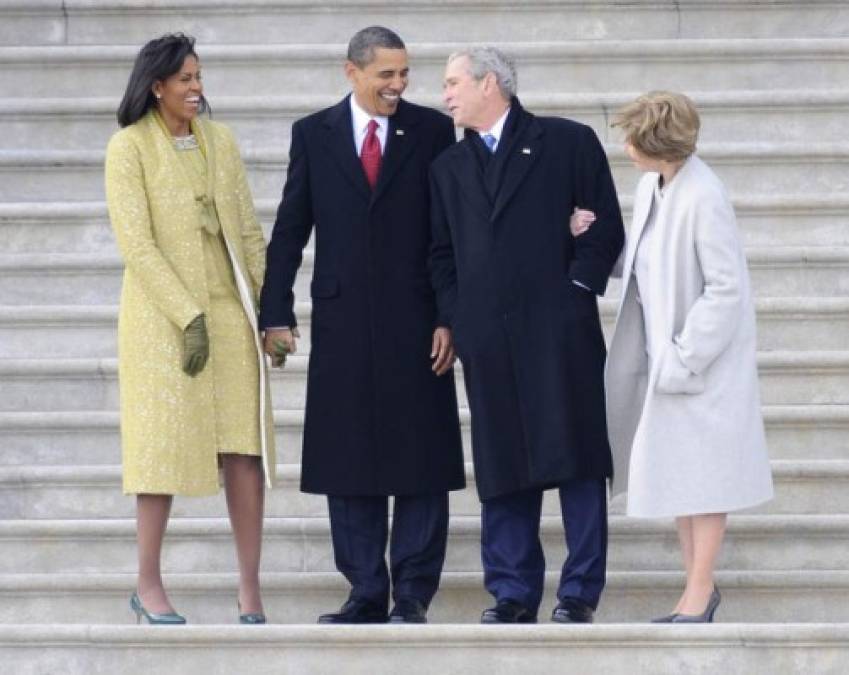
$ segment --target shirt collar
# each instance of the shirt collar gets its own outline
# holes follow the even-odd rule
[[[365,133],[369,122],[373,119],[377,122],[380,128],[384,130],[388,129],[388,117],[384,116],[373,116],[364,110],[357,102],[353,93],[350,96],[350,103],[354,128],[360,133]]]
[[[495,137],[496,143],[500,142],[504,127],[511,108],[509,106],[502,115],[488,131],[481,131],[479,135],[483,136],[489,134]]]

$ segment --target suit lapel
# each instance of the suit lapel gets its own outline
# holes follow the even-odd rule
[[[541,137],[543,132],[542,128],[533,116],[521,109],[519,109],[520,118],[514,135],[507,139],[509,144],[505,149],[503,178],[495,200],[495,204],[490,221],[494,222],[504,210],[528,173],[537,161],[542,148]],[[514,99],[514,105],[518,105],[518,101]]]
[[[359,158],[356,153],[350,108],[349,97],[347,97],[328,112],[325,124],[327,133],[325,138],[328,151],[353,187],[367,198],[371,198],[371,190],[368,183]]]
[[[416,146],[419,140],[416,127],[419,121],[417,117],[405,101],[401,100],[399,107],[395,114],[389,118],[389,129],[387,130],[386,145],[377,182],[372,197],[372,203],[378,200],[386,190],[391,181],[401,168]]]
[[[467,137],[453,147],[457,160],[452,165],[452,169],[457,180],[461,187],[460,196],[481,215],[482,219],[489,220],[493,207],[485,182],[485,178],[479,161],[475,153],[471,138]]]

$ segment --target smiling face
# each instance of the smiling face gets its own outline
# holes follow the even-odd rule
[[[456,126],[480,131],[488,129],[495,120],[500,116],[505,104],[497,94],[497,84],[491,72],[478,81],[473,77],[468,57],[463,56],[451,60],[447,65],[443,85],[443,101]]]
[[[345,65],[345,72],[352,86],[353,93],[357,102],[363,110],[374,116],[390,116],[396,112],[400,98],[407,86],[409,70],[406,49],[375,48],[373,60],[362,68],[348,60]]]
[[[200,68],[197,58],[190,54],[185,59],[179,71],[166,79],[158,81],[152,87],[153,93],[157,98],[158,108],[169,130],[175,135],[185,135],[189,133],[191,120],[197,115],[203,91]]]

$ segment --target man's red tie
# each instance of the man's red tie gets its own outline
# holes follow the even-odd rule
[[[381,149],[380,142],[376,134],[378,123],[374,120],[370,120],[361,151],[361,162],[370,186],[373,190],[376,185],[381,163]]]

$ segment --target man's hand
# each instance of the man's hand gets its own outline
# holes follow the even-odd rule
[[[284,367],[287,356],[296,352],[296,338],[300,338],[300,334],[297,328],[290,329],[266,329],[264,333],[264,351],[272,358],[272,367]]]
[[[450,329],[443,327],[435,328],[432,341],[432,349],[430,357],[433,361],[432,369],[438,377],[443,375],[450,370],[456,359],[453,343],[452,335]]]
[[[573,213],[570,218],[570,230],[573,236],[577,237],[585,233],[590,227],[596,218],[594,212],[575,207]]]

